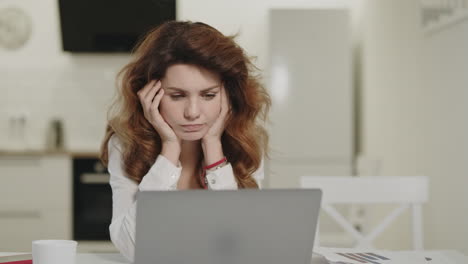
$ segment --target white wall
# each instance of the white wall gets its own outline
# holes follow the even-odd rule
[[[468,66],[468,22],[463,22],[430,37],[424,36],[420,27],[419,8],[418,1],[412,0],[384,1],[366,0],[363,21],[362,36],[363,54],[362,99],[361,155],[378,158],[382,161],[381,175],[426,175],[431,178],[430,201],[425,208],[425,228],[427,248],[452,248],[468,253],[468,198],[464,190],[468,183],[468,126],[466,115],[468,77],[465,72]],[[409,218],[399,222],[385,234],[385,239],[378,241],[380,245],[392,248],[409,248]]]

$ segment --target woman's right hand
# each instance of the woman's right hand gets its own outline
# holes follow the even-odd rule
[[[159,111],[159,105],[164,94],[164,89],[162,89],[161,81],[152,80],[148,83],[140,90],[137,93],[143,108],[144,114],[145,117],[158,133],[161,138],[163,145],[170,145],[175,144],[180,147],[180,139],[176,135],[173,130],[165,120],[164,120]]]

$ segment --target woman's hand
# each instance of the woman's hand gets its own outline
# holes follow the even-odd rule
[[[161,88],[161,82],[159,81],[153,80],[146,84],[144,88],[137,93],[143,108],[145,117],[149,122],[153,126],[160,136],[163,142],[179,142],[177,137],[172,129],[162,117],[159,111],[159,106],[162,98],[164,94],[164,89]]]
[[[211,164],[223,158],[224,156],[221,141],[221,137],[225,129],[226,124],[230,111],[230,106],[228,98],[224,86],[223,86],[220,93],[221,97],[221,107],[220,112],[218,117],[213,124],[208,130],[202,139],[202,148],[204,155],[205,164]]]
[[[152,80],[142,89],[137,93],[143,108],[145,117],[154,128],[157,132],[161,138],[162,142],[162,154],[164,155],[176,164],[177,164],[178,155],[180,154],[180,150],[181,140],[178,138],[173,130],[165,120],[164,120],[159,111],[159,106],[161,101],[164,94],[164,89],[161,88],[161,81]]]
[[[222,134],[223,134],[230,110],[230,107],[226,92],[224,86],[222,86],[221,89],[220,93],[221,99],[221,103],[220,112],[217,118],[213,124],[208,130],[207,132],[202,139],[202,141],[206,142],[215,141],[220,141]]]

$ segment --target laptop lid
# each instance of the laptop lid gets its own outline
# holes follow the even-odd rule
[[[259,190],[244,189],[232,191],[227,190],[219,191],[192,190],[186,191],[147,191],[137,193],[137,200],[135,264],[159,263],[164,264],[179,264],[183,263],[198,264],[310,264],[321,197],[321,191],[317,189]]]

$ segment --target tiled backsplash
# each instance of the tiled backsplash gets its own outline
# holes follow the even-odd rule
[[[107,110],[115,91],[115,77],[117,72],[129,59],[129,55],[70,55],[70,60],[59,67],[58,66],[41,68],[35,67],[14,69],[0,68],[0,129],[0,149],[41,149],[45,147],[48,129],[51,121],[56,118],[61,119],[64,126],[64,138],[65,146],[71,150],[98,150],[105,128]]]

